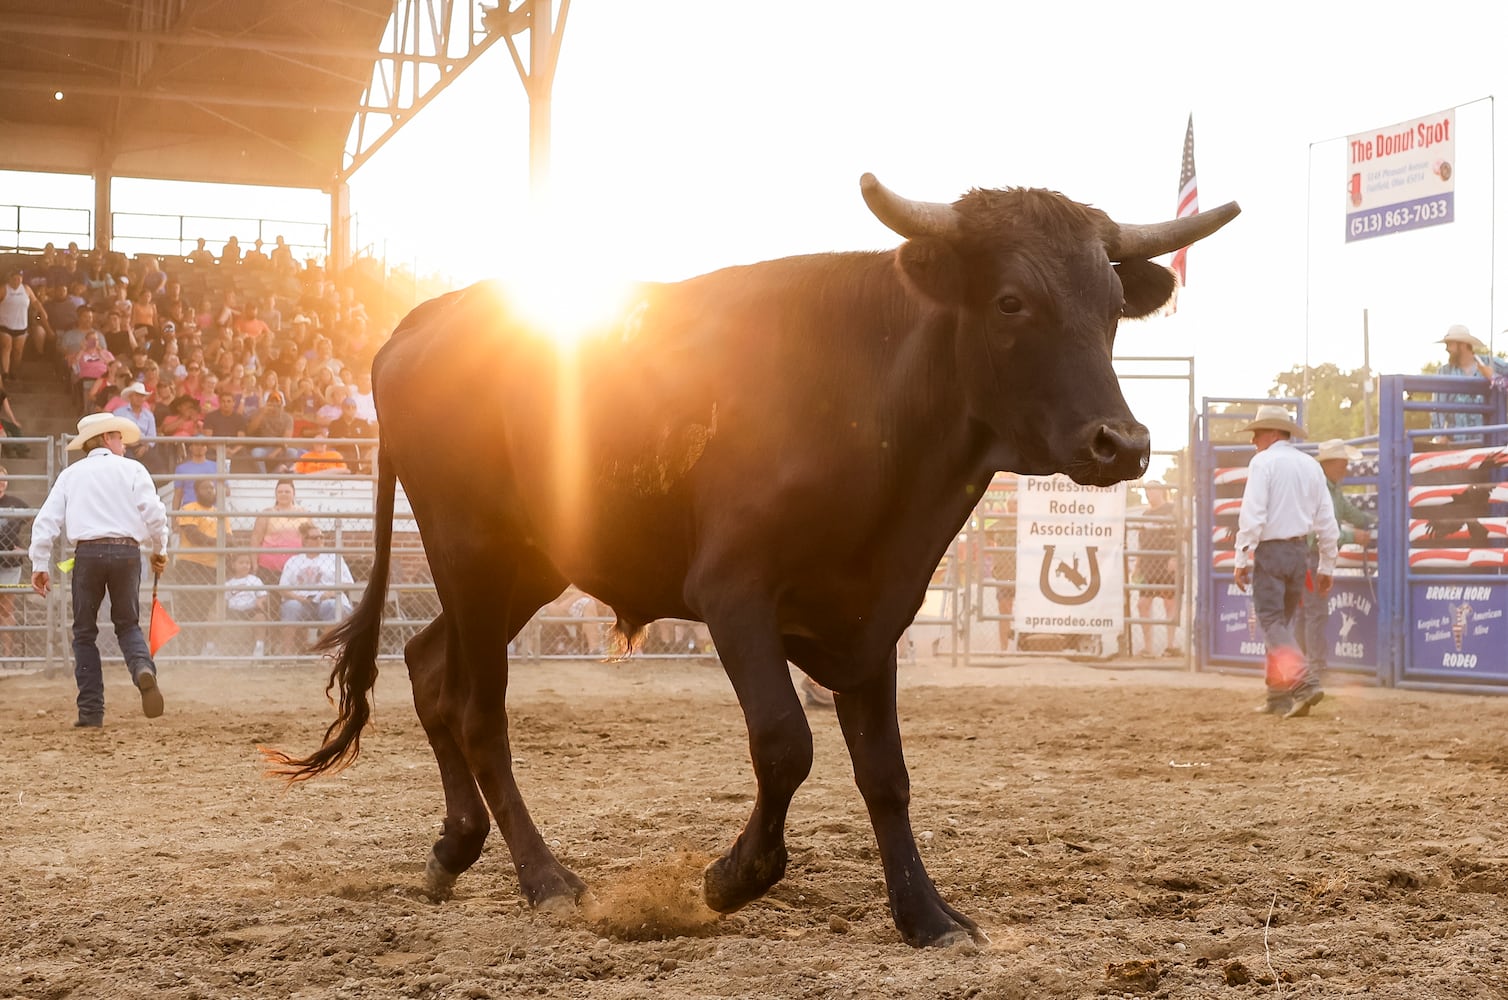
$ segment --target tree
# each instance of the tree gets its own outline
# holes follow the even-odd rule
[[[1369,403],[1371,410],[1370,426],[1375,430],[1378,425],[1378,401],[1375,391],[1367,395],[1367,380],[1371,377],[1366,369],[1360,368],[1347,372],[1330,362],[1311,367],[1297,366],[1276,376],[1275,384],[1270,391],[1273,396],[1299,398],[1304,401],[1304,422],[1308,440],[1319,441],[1335,438],[1349,439],[1360,438],[1366,433],[1367,422],[1364,409]]]

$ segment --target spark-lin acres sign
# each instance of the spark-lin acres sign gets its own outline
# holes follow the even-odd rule
[[[1020,476],[1018,490],[1017,582],[1014,612],[1019,632],[1071,634],[1098,634],[1119,632],[1124,626],[1124,553],[1126,493],[1123,484],[1103,488],[1078,485],[1064,475],[1048,477]]]
[[[1454,108],[1429,116],[1348,137],[1348,167],[1346,243],[1452,222],[1454,218],[1454,193],[1456,120]]]

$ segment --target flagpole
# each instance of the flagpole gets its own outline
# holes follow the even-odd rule
[[[1308,146],[1308,162],[1306,170],[1306,222],[1305,299],[1305,317],[1303,365],[1301,382],[1300,401],[1306,400],[1309,391],[1310,351],[1312,243],[1313,181],[1313,155],[1315,143],[1311,141]]]

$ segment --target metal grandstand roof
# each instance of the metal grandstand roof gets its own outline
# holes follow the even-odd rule
[[[60,172],[330,189],[494,41],[527,27],[528,3],[509,14],[507,0],[500,15],[472,0],[57,0],[0,0],[0,169]]]

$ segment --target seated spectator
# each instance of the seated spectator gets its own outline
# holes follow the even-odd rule
[[[268,328],[269,332],[276,333],[281,331],[282,325],[282,314],[277,304],[277,296],[269,295],[261,307],[258,314],[260,319],[265,323]]]
[[[344,363],[334,356],[332,341],[327,336],[316,339],[310,361],[311,372],[316,372],[321,368],[328,369],[332,376],[338,376],[340,369],[345,367]]]
[[[312,379],[306,376],[295,380],[295,391],[288,404],[288,409],[295,422],[293,433],[296,437],[311,437],[318,426],[316,418],[319,408],[323,405],[323,400],[313,386]]]
[[[329,437],[333,439],[376,439],[376,430],[369,422],[359,417],[355,399],[348,397],[341,403],[341,415],[331,422],[328,429]],[[363,445],[337,445],[337,449],[345,457],[348,467],[354,471],[368,472],[368,460],[371,447]]]
[[[233,621],[265,621],[268,615],[268,593],[262,580],[254,571],[254,559],[250,553],[238,552],[231,556],[229,569],[230,575],[226,582],[226,617]],[[262,628],[248,626],[245,630],[231,629],[225,637],[225,651],[233,655],[246,655],[252,653],[261,637]]]
[[[195,267],[208,267],[214,263],[214,254],[207,248],[205,238],[200,237],[197,241],[195,249],[184,257],[184,262]]]
[[[594,654],[604,652],[602,639],[605,628],[601,624],[594,626],[584,622],[563,623],[554,621],[542,624],[539,635],[541,651],[546,655]],[[544,618],[567,618],[582,619],[601,616],[603,612],[598,602],[572,585],[568,587],[558,598],[545,606],[539,614]]]
[[[375,427],[377,418],[373,393],[372,378],[370,371],[364,371],[356,376],[356,388],[349,396],[356,402],[356,415]]]
[[[164,437],[192,437],[200,435],[202,431],[202,415],[200,402],[191,395],[180,395],[173,400],[169,407],[168,415],[159,421],[160,435]]]
[[[142,290],[131,306],[129,327],[135,339],[144,339],[144,337],[156,334],[160,328],[160,321],[157,308],[153,301],[154,295],[151,290]]]
[[[106,298],[112,293],[115,282],[114,276],[107,272],[102,261],[96,260],[90,263],[85,275],[85,289],[89,301]]]
[[[245,253],[242,262],[243,266],[252,270],[264,270],[271,264],[268,257],[263,251],[263,241],[258,238],[254,240],[253,248]]]
[[[293,257],[292,249],[287,245],[283,236],[278,234],[275,238],[275,245],[270,255],[270,261],[275,272],[281,275],[293,274],[297,269],[297,265]]]
[[[170,414],[172,404],[178,397],[176,380],[166,376],[161,379],[151,400],[151,404],[155,417],[159,424]]]
[[[219,260],[221,264],[227,266],[239,264],[242,256],[242,251],[238,239],[235,235],[231,235],[222,249]]]
[[[206,435],[225,438],[246,437],[247,419],[240,411],[237,396],[222,389],[217,398],[218,407],[204,415],[204,427]],[[245,445],[230,445],[225,447],[225,453],[228,459],[234,461],[246,455]]]
[[[188,486],[188,503],[176,503],[182,490],[175,488],[175,510],[182,510],[177,516],[179,551],[176,555],[172,569],[174,582],[195,587],[214,585],[219,555],[212,551],[187,552],[183,549],[218,549],[222,520],[214,515],[217,491],[215,482],[206,479],[190,482]],[[211,590],[186,590],[176,596],[179,624],[207,623],[215,617],[216,593]],[[204,651],[207,627],[183,628],[184,651],[192,655]]]
[[[114,357],[103,345],[101,335],[97,332],[92,332],[85,339],[83,345],[73,361],[72,369],[83,400],[88,401],[96,381],[105,376]]]
[[[120,397],[121,390],[133,381],[127,368],[118,358],[110,361],[105,375],[96,381],[89,395],[88,404],[90,412],[109,412],[125,403]]]
[[[250,383],[244,367],[241,363],[237,362],[231,365],[228,374],[222,377],[218,388],[221,393],[229,392],[237,398],[238,408],[242,399],[254,385]]]
[[[219,387],[219,379],[214,373],[205,373],[199,381],[199,390],[194,394],[201,404],[202,410],[207,411],[218,405]]]
[[[115,310],[105,314],[101,334],[105,347],[114,355],[124,358],[128,357],[139,341],[131,332],[121,314]]]
[[[209,444],[201,437],[196,437],[189,440],[187,447],[188,456],[176,465],[173,473],[176,478],[174,482],[172,509],[180,509],[186,504],[197,501],[197,486],[205,481],[202,477],[215,475],[218,466],[208,453]]]
[[[281,393],[269,393],[257,414],[248,422],[247,437],[254,438],[287,439],[292,436],[293,420],[284,410],[283,399]],[[264,472],[286,472],[298,453],[289,447],[281,444],[261,444],[252,446],[251,455],[262,462]]]
[[[335,387],[342,390],[342,398],[344,398],[344,385],[340,383],[335,373],[326,367],[319,366],[314,368],[311,373],[312,380],[316,391],[322,399],[328,399],[330,390]]]
[[[71,297],[67,288],[57,286],[48,288],[43,307],[53,330],[60,332],[70,330],[77,325],[77,312],[80,304]]]
[[[260,343],[262,339],[269,331],[269,326],[259,317],[260,307],[256,302],[250,302],[245,305],[233,328],[236,333],[249,339],[254,343]]]
[[[125,447],[124,455],[142,463],[152,472],[162,471],[154,465],[153,457],[154,444],[147,439],[157,437],[157,427],[154,411],[146,404],[150,394],[143,384],[134,382],[121,390],[121,398],[126,402],[115,411],[115,415],[130,420],[140,428],[142,440]]]
[[[347,396],[347,389],[340,385],[331,385],[323,394],[324,402],[315,414],[315,423],[320,427],[326,428],[341,415],[342,407]]]
[[[293,471],[298,474],[344,474],[350,471],[346,464],[344,455],[327,442],[328,434],[324,428],[320,428],[311,441],[309,450],[305,451],[294,464]]]
[[[354,582],[345,560],[336,553],[322,551],[323,531],[311,522],[305,522],[300,531],[300,538],[306,550],[291,556],[284,566],[279,581],[282,597],[281,617],[283,621],[335,621],[342,612],[350,610],[350,601],[342,584],[351,586]]]
[[[87,337],[96,332],[95,321],[95,311],[88,305],[78,308],[76,315],[76,322],[73,327],[60,333],[58,340],[59,349],[62,355],[64,365],[72,372],[72,366]]]
[[[162,269],[158,260],[155,256],[146,256],[141,259],[142,268],[141,297],[149,302],[161,293],[166,284],[168,276]]]

